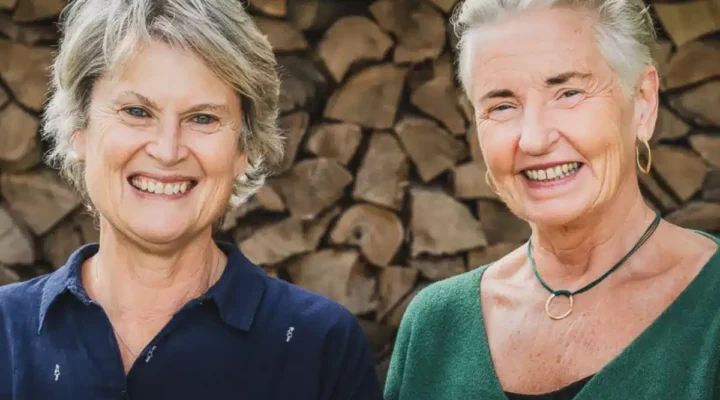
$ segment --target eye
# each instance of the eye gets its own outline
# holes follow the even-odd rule
[[[200,124],[205,125],[213,123],[217,121],[217,118],[213,116],[205,114],[199,114],[201,115],[194,116],[192,119],[193,122]]]
[[[568,90],[564,92],[563,92],[561,96],[567,98],[573,97],[580,94],[580,91],[576,90]]]
[[[144,118],[149,116],[149,115],[146,111],[139,107],[127,107],[123,109],[125,113],[133,117],[140,118]]]
[[[504,103],[489,109],[486,113],[486,118],[497,121],[505,121],[510,119],[516,114],[517,108],[510,104]]]

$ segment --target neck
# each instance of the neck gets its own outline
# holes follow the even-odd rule
[[[585,276],[600,276],[632,249],[655,217],[655,212],[647,206],[636,183],[628,185],[616,197],[615,201],[602,209],[589,213],[567,225],[559,226],[541,226],[533,225],[533,254],[539,273],[544,278],[555,278],[555,282],[560,282],[564,279],[570,282]],[[632,258],[626,262],[632,264]]]
[[[146,319],[169,318],[188,301],[201,295],[218,280],[225,266],[225,255],[213,242],[210,231],[177,249],[158,252],[132,242],[117,232],[105,221],[101,221],[99,252],[86,262],[83,268],[83,281],[90,296],[102,305],[111,319],[139,318]]]

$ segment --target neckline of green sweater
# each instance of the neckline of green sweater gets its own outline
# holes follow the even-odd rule
[[[701,270],[661,314],[625,348],[607,364],[594,374],[574,399],[583,399],[584,393],[592,392],[597,387],[614,384],[605,377],[613,375],[613,371],[625,367],[628,363],[637,368],[633,360],[635,355],[642,354],[658,344],[654,337],[664,333],[664,327],[669,321],[676,325],[683,325],[684,321],[692,322],[692,314],[701,314],[701,310],[690,307],[698,304],[697,299],[698,295],[707,293],[703,288],[720,284],[720,239],[701,231],[694,231],[713,240],[718,244],[718,248]],[[468,275],[474,301],[474,324],[481,337],[481,341],[474,341],[480,345],[480,362],[490,367],[490,373],[494,386],[493,390],[504,395],[490,352],[482,309],[480,290],[480,284],[485,271],[494,264],[490,263],[480,267],[473,273]],[[704,303],[720,304],[720,290],[711,290],[710,293],[714,293],[717,301]],[[701,318],[695,325],[709,323],[708,319]],[[710,311],[716,311],[715,307]]]

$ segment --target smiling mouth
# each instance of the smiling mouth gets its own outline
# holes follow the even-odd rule
[[[146,193],[151,194],[168,196],[183,195],[189,192],[197,185],[197,181],[193,180],[179,180],[168,182],[162,182],[141,176],[132,176],[127,179],[131,186],[140,191]]]
[[[529,169],[521,171],[528,180],[540,182],[548,182],[558,180],[572,176],[578,173],[584,164],[579,162],[571,162],[544,169]]]

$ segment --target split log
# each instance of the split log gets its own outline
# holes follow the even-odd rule
[[[466,140],[469,144],[471,157],[473,161],[484,164],[484,159],[480,145],[477,131],[476,127],[474,123],[472,123],[469,128],[466,136]]]
[[[279,174],[288,170],[292,167],[295,161],[300,144],[304,137],[309,124],[310,118],[307,112],[301,111],[281,117],[279,121],[279,125],[284,134],[284,148],[283,159],[274,169],[274,173]]]
[[[707,175],[705,182],[703,186],[703,194],[702,198],[707,201],[720,203],[720,169],[715,169],[710,171]]]
[[[268,211],[281,212],[286,210],[286,206],[279,193],[276,189],[269,185],[265,185],[254,195],[260,207],[261,208]]]
[[[30,47],[9,41],[0,39],[0,74],[11,91],[22,104],[37,111],[42,109],[49,81],[49,69],[53,56],[51,48]]]
[[[379,28],[375,23],[368,19],[360,16],[350,16],[341,19],[337,22],[326,32],[319,45],[318,53],[336,82],[341,82],[349,68],[354,64],[361,61],[381,61],[393,44],[392,39]]]
[[[85,210],[79,210],[73,214],[72,218],[75,224],[78,228],[82,236],[83,243],[95,243],[99,242],[99,231],[98,224],[92,216]]]
[[[287,0],[249,0],[249,3],[258,10],[263,13],[270,16],[277,17],[282,17],[286,16],[287,12]]]
[[[720,169],[720,134],[715,133],[713,134],[696,134],[689,137],[689,141],[693,149],[698,153],[711,165]]]
[[[288,9],[288,19],[294,26],[303,31],[323,31],[344,15],[355,14],[361,10],[359,5],[354,2],[330,0],[290,0],[287,5]]]
[[[362,139],[362,134],[361,129],[358,125],[346,123],[325,123],[313,127],[306,143],[305,149],[315,155],[334,159],[344,165],[349,163]]]
[[[338,221],[330,236],[332,243],[357,245],[368,261],[377,266],[386,266],[390,263],[401,246],[404,236],[404,229],[401,221],[393,212],[368,204],[356,204],[345,212]]]
[[[437,6],[439,8],[446,14],[448,14],[452,11],[454,7],[457,2],[457,0],[431,0],[431,2]]]
[[[381,270],[378,277],[379,285],[379,302],[377,310],[377,318],[381,320],[393,309],[413,290],[418,277],[418,270],[404,267],[390,266]]]
[[[674,3],[654,3],[654,7],[658,16],[669,36],[677,46],[681,46],[704,35],[720,30],[720,21],[716,18],[713,6],[708,0],[697,0],[688,2]]]
[[[493,201],[481,200],[477,200],[477,208],[481,226],[487,240],[488,244],[504,243],[522,243],[528,240],[531,234],[531,229],[528,223],[515,215],[502,203]]]
[[[464,205],[442,191],[418,187],[411,189],[411,234],[412,238],[411,249],[411,254],[413,258],[421,254],[431,254],[435,255],[452,254],[482,246],[487,245],[487,240],[484,234],[480,223]]]
[[[458,91],[452,80],[451,72],[447,70],[447,74],[438,75],[431,80],[425,83],[412,92],[410,99],[411,103],[427,114],[439,121],[451,132],[456,135],[465,133],[466,129],[465,120],[462,115],[458,101]]]
[[[392,347],[392,342],[395,335],[395,330],[391,327],[363,319],[357,319],[368,341],[373,356],[381,355],[390,352]]]
[[[473,251],[468,252],[468,264],[470,271],[496,261],[515,250],[519,247],[517,243],[499,243],[482,248],[471,250]]]
[[[324,210],[336,202],[343,194],[345,187],[352,183],[353,177],[344,167],[334,160],[326,158],[317,158],[302,161],[296,164],[290,172],[277,178],[274,187],[278,189],[291,214],[302,219],[313,219]]]
[[[318,71],[313,62],[305,59],[293,56],[281,56],[277,58],[279,66],[281,81],[281,89],[279,99],[279,107],[281,112],[289,112],[300,108],[312,111],[316,109],[327,88],[327,82],[323,74]]]
[[[665,217],[667,221],[682,227],[689,229],[693,229],[708,232],[720,232],[720,204],[697,201],[693,201],[688,203],[682,208]]]
[[[19,0],[19,1],[13,15],[14,20],[22,23],[39,21],[43,20],[54,19],[58,16],[65,6],[65,2],[62,0]]]
[[[0,86],[0,109],[1,109],[8,103],[10,99],[8,94],[2,86]]]
[[[245,256],[254,263],[260,265],[270,265],[279,263],[294,255],[305,253],[316,250],[330,223],[340,212],[339,208],[334,208],[325,213],[321,217],[311,220],[305,220],[295,217],[291,217],[258,230],[248,238],[239,243],[239,247]]]
[[[0,10],[13,10],[16,6],[18,0],[0,0]]]
[[[418,284],[414,290],[402,300],[402,302],[396,306],[393,310],[386,314],[385,318],[381,319],[388,325],[396,329],[399,328],[403,315],[404,317],[405,312],[412,301],[417,295],[421,291],[430,284],[423,282]]]
[[[361,261],[360,254],[353,250],[344,250],[326,249],[317,252],[299,256],[288,265],[287,270],[289,276],[293,283],[313,292],[323,295],[344,306],[354,314],[363,314],[374,311],[378,304],[378,300],[375,295],[377,283],[375,278],[369,276],[367,266]]]
[[[57,225],[44,236],[42,242],[42,249],[45,260],[49,261],[53,268],[57,269],[65,264],[72,253],[85,243],[80,230],[74,223],[72,219],[66,218]]]
[[[720,113],[717,112],[720,101],[720,81],[716,80],[704,84],[692,90],[670,97],[670,104],[682,115],[692,120],[699,125],[720,127]]]
[[[421,178],[425,182],[429,182],[443,172],[453,168],[457,162],[468,156],[467,146],[461,141],[455,139],[434,122],[427,119],[412,117],[406,117],[396,125],[395,129],[403,146],[415,165]]]
[[[11,209],[19,214],[35,234],[41,235],[47,232],[57,223],[77,207],[80,203],[74,192],[69,186],[59,179],[52,170],[43,170],[37,172],[14,174],[3,173],[0,177],[0,192],[9,204]]]
[[[465,119],[469,122],[469,125],[474,126],[475,116],[474,106],[472,104],[465,93],[461,89],[458,92],[458,103]]]
[[[499,196],[489,187],[485,181],[485,176],[487,169],[484,162],[472,161],[455,167],[453,172],[454,192],[455,197],[461,199],[478,199],[483,198],[500,200]]]
[[[2,13],[0,16],[0,31],[9,38],[16,42],[22,43],[28,45],[34,45],[40,42],[53,43],[57,42],[59,35],[57,30],[54,26],[45,24],[18,24],[14,22],[11,15]]]
[[[673,140],[681,138],[685,136],[690,132],[690,126],[677,116],[671,111],[665,107],[661,106],[658,110],[658,115],[654,133],[651,139],[652,144],[665,140]]]
[[[30,168],[38,164],[41,158],[41,151],[37,141],[38,121],[35,117],[29,114],[15,104],[11,104],[0,112],[0,166],[3,170],[12,172]]]
[[[397,67],[391,63],[366,68],[350,78],[347,82],[330,97],[324,112],[326,118],[334,119],[358,124],[365,127],[379,129],[387,129],[392,127],[398,107],[407,69]]]
[[[384,29],[394,34],[398,41],[393,58],[396,63],[403,63],[410,62],[415,63],[437,58],[442,52],[445,41],[445,20],[441,13],[425,2],[401,2],[390,0],[380,0],[373,3],[370,7],[370,11],[373,16]]]
[[[14,264],[32,264],[35,260],[35,249],[33,237],[24,227],[19,220],[15,218],[8,210],[0,206],[0,263],[9,265]]]
[[[20,282],[20,276],[14,271],[8,267],[0,264],[0,286],[7,285],[15,283]]]
[[[662,179],[679,199],[684,202],[688,200],[702,187],[708,168],[695,154],[690,151],[685,149],[667,146],[657,146],[653,151],[653,163],[652,167],[656,170]]]
[[[660,78],[659,81],[660,90],[665,91],[665,79],[671,54],[672,54],[673,45],[671,41],[662,39],[659,39],[654,47],[651,48],[651,54],[654,60]]]
[[[667,212],[676,209],[679,205],[677,201],[658,184],[654,177],[650,174],[646,175],[641,173],[638,173],[639,182],[646,195],[659,210],[663,212]]]
[[[354,200],[365,201],[397,210],[401,209],[408,180],[409,163],[407,157],[394,136],[386,133],[375,133],[371,138],[368,150],[358,171],[353,194]]]
[[[275,52],[303,51],[308,49],[309,45],[302,32],[301,32],[291,25],[283,21],[259,17],[255,17],[254,20],[258,28],[263,34],[267,35],[269,41],[272,47]]]
[[[248,214],[261,208],[256,197],[250,197],[240,205],[233,207],[226,211],[222,219],[222,222],[220,226],[220,231],[226,232],[236,228],[238,220]]]
[[[714,77],[720,76],[720,44],[712,42],[693,41],[680,47],[670,61],[665,78],[664,89],[674,89],[698,83]]]
[[[466,272],[466,267],[465,260],[463,255],[458,255],[454,256],[447,256],[443,257],[435,256],[426,256],[418,258],[410,259],[410,267],[418,270],[423,277],[431,281],[439,281]]]

